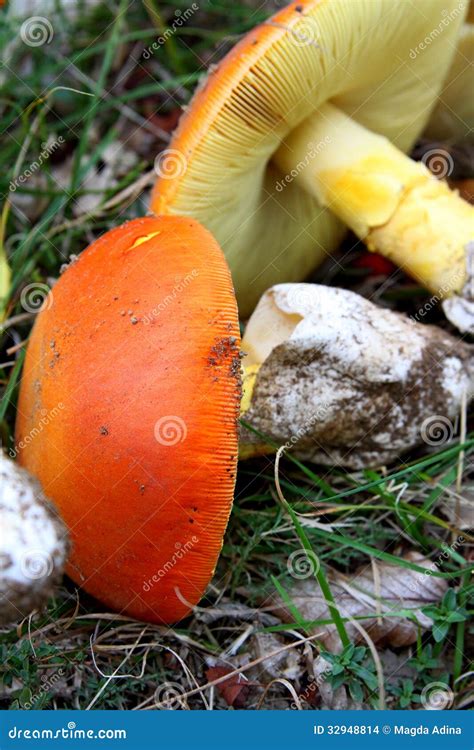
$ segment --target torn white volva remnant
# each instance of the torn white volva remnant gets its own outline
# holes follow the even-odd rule
[[[470,399],[474,388],[474,348],[438,328],[421,324],[398,313],[379,307],[351,291],[311,284],[282,284],[274,287],[264,294],[249,322],[241,347],[249,355],[244,361],[245,366],[260,366],[250,397],[250,405],[243,415],[244,420],[279,445],[294,446],[296,453],[305,459],[324,464],[336,464],[356,468],[379,465],[394,461],[402,452],[426,441],[427,419],[432,430],[438,418],[444,426],[458,416],[464,392]],[[264,442],[245,428],[242,433],[243,455],[247,455]]]
[[[0,624],[17,621],[44,605],[62,574],[69,547],[67,531],[54,509],[45,497],[39,484],[30,474],[10,460],[0,450]]]
[[[454,294],[443,301],[442,306],[445,314],[448,319],[457,329],[463,333],[474,334],[474,240],[466,245],[467,280],[460,294]]]

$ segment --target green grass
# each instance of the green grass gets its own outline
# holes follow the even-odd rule
[[[149,708],[168,682],[178,694],[190,691],[188,706],[202,709],[210,699],[210,691],[196,692],[196,685],[206,685],[206,668],[243,636],[240,652],[255,657],[255,637],[271,633],[284,647],[294,643],[302,665],[295,689],[302,693],[309,682],[300,641],[329,620],[307,621],[295,608],[293,623],[269,623],[256,611],[263,601],[278,594],[290,604],[293,581],[288,572],[288,556],[302,548],[317,555],[321,565],[315,583],[330,600],[330,572],[348,573],[374,559],[397,565],[400,570],[417,570],[417,564],[400,558],[402,549],[413,549],[434,561],[445,548],[449,552],[433,575],[447,580],[456,594],[455,601],[442,602],[432,614],[440,626],[435,634],[419,632],[418,642],[409,648],[395,649],[399,666],[384,669],[387,707],[417,708],[425,686],[441,680],[453,691],[456,705],[466,705],[469,697],[469,649],[473,638],[466,620],[453,617],[453,611],[472,612],[472,590],[468,565],[472,539],[466,531],[453,528],[443,509],[447,489],[455,484],[460,451],[464,449],[464,483],[472,481],[474,434],[469,434],[463,446],[455,439],[435,453],[415,453],[388,471],[347,472],[304,464],[289,454],[282,458],[279,475],[284,502],[275,497],[274,458],[260,458],[240,465],[234,510],[213,584],[198,613],[173,629],[147,625],[111,615],[67,580],[43,613],[17,627],[0,630],[2,655],[0,705],[4,708]],[[21,291],[32,282],[49,286],[63,265],[105,230],[147,211],[147,194],[132,188],[167,142],[154,115],[165,117],[187,102],[209,64],[216,62],[239,36],[275,9],[271,3],[250,5],[229,0],[205,3],[148,63],[140,55],[172,20],[176,8],[187,9],[187,2],[174,3],[148,4],[117,2],[114,14],[104,3],[76,23],[59,14],[54,16],[54,40],[39,48],[26,48],[19,38],[19,24],[5,15],[0,19],[0,49],[10,44],[0,103],[0,192],[1,198],[0,255],[8,258],[11,275],[4,313],[8,320],[2,336],[0,430],[4,448],[12,448],[16,401],[24,347],[8,355],[7,350],[27,339],[35,314],[22,318]],[[354,649],[346,635],[347,618],[335,608],[331,616],[346,646],[342,656],[332,658],[330,681],[334,688],[347,683],[354,699],[377,708],[378,685],[374,660],[365,644]],[[105,148],[138,128],[148,144],[129,171],[99,193],[100,202],[93,214],[77,213],[77,200],[98,191],[84,186],[84,177],[93,166],[102,166]],[[17,187],[15,197],[33,198],[39,205],[26,215],[10,202],[10,182],[37,159],[45,142],[62,136],[64,143],[35,173],[42,183]],[[424,293],[399,276],[381,298],[402,310],[418,309]],[[350,264],[333,278],[333,284],[357,289],[364,275]],[[264,707],[287,707],[293,698],[280,684],[267,693]],[[57,184],[52,168],[71,159],[66,187]],[[254,615],[232,614],[232,604],[255,608]],[[331,530],[303,525],[306,517],[331,525]],[[408,606],[393,611],[390,616],[414,616]],[[308,645],[315,657],[323,648],[313,639]],[[450,548],[452,537],[462,536],[464,541],[454,549]],[[129,194],[113,206],[113,199],[129,187]],[[248,700],[250,709],[258,705],[258,693]],[[227,707],[216,693],[214,707]],[[134,54],[138,62],[129,69],[129,55]],[[258,682],[262,664],[250,676]],[[224,602],[227,614],[218,614]]]

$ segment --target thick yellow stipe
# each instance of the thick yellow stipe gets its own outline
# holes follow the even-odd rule
[[[373,228],[365,240],[369,249],[377,251],[392,260],[432,292],[444,298],[462,290],[467,279],[466,247],[474,238],[474,209],[443,182],[431,178],[407,191],[404,195],[391,219],[383,226]]]
[[[379,252],[393,261],[441,299],[461,291],[467,279],[466,247],[474,238],[474,208],[443,182],[434,177],[423,163],[413,161],[400,151],[386,138],[371,132],[332,105],[327,104],[301,124],[284,143],[275,158],[281,170],[290,170],[295,164],[303,165],[295,179],[304,190],[316,197],[321,205],[328,208],[363,240],[370,250]],[[447,175],[450,167],[449,154],[440,151],[439,159]],[[310,143],[324,144],[312,159],[307,158]]]
[[[424,165],[412,161],[403,155],[383,138],[376,152],[372,153],[348,167],[321,171],[318,176],[320,201],[329,206],[359,237],[366,238],[372,227],[378,227],[389,221],[396,211],[403,195],[415,185],[432,178]]]
[[[253,391],[255,385],[257,374],[260,368],[261,364],[254,364],[242,369],[242,396],[240,413],[245,419],[245,414],[250,407]],[[266,443],[256,444],[245,443],[242,439],[239,443],[239,459],[242,460],[267,454],[274,453],[275,449]]]
[[[241,415],[242,415],[249,409],[257,374],[260,368],[260,364],[255,364],[242,368],[242,395],[240,411]]]

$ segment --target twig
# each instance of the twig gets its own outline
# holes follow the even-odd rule
[[[269,653],[250,662],[246,665],[224,675],[199,687],[189,691],[181,695],[179,699],[185,699],[197,693],[226,681],[230,678],[238,675],[256,666],[264,661],[290,649],[294,648],[307,642],[315,640],[321,637],[322,633],[302,638],[295,642],[284,646]],[[144,710],[153,710],[162,706],[165,702],[154,704],[154,706],[145,708]],[[132,710],[137,710],[145,706],[152,699],[148,699]]]

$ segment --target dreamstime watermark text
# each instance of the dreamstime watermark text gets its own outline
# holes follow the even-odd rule
[[[44,728],[40,729],[25,729],[14,726],[8,731],[8,737],[13,740],[62,740],[66,739],[79,740],[91,739],[104,740],[125,740],[128,732],[124,729],[79,729],[74,721],[69,721],[66,727],[55,729],[48,729]]]
[[[35,427],[32,428],[29,433],[22,438],[14,447],[9,450],[9,454],[11,458],[16,458],[21,451],[34,441],[33,440],[41,434],[46,426],[56,417],[59,415],[60,411],[64,409],[65,405],[60,401],[57,405],[50,410],[42,409],[41,412],[41,417]]]
[[[10,192],[14,192],[28,181],[43,165],[59,147],[63,145],[65,141],[63,137],[61,136],[49,143],[43,143],[41,149],[39,156],[19,175],[10,182],[9,187]]]
[[[312,142],[308,143],[309,149],[304,159],[300,160],[291,171],[275,183],[275,188],[277,192],[281,192],[308,167],[312,160],[316,158],[327,145],[333,140],[328,134],[326,137],[317,143]]]
[[[409,57],[414,61],[418,55],[429,47],[443,32],[450,24],[453,21],[465,10],[466,4],[465,2],[461,1],[456,8],[449,12],[445,9],[442,13],[443,17],[437,26],[415,47],[410,49]]]
[[[146,60],[150,59],[153,53],[167,42],[167,41],[179,28],[183,26],[196,11],[199,10],[199,5],[194,1],[191,6],[186,9],[182,12],[179,10],[175,10],[175,17],[173,21],[154,42],[143,51],[142,56]]]
[[[177,298],[189,285],[198,275],[197,269],[193,269],[190,273],[186,274],[182,279],[177,280],[170,293],[154,308],[150,312],[143,316],[142,321],[145,325],[148,325],[163,312],[165,311],[168,306],[174,302]]]
[[[196,535],[192,535],[191,539],[182,544],[178,541],[175,545],[175,550],[173,554],[159,570],[143,583],[143,591],[148,592],[152,589],[154,585],[159,583],[176,565],[181,560],[190,552],[199,539]]]

